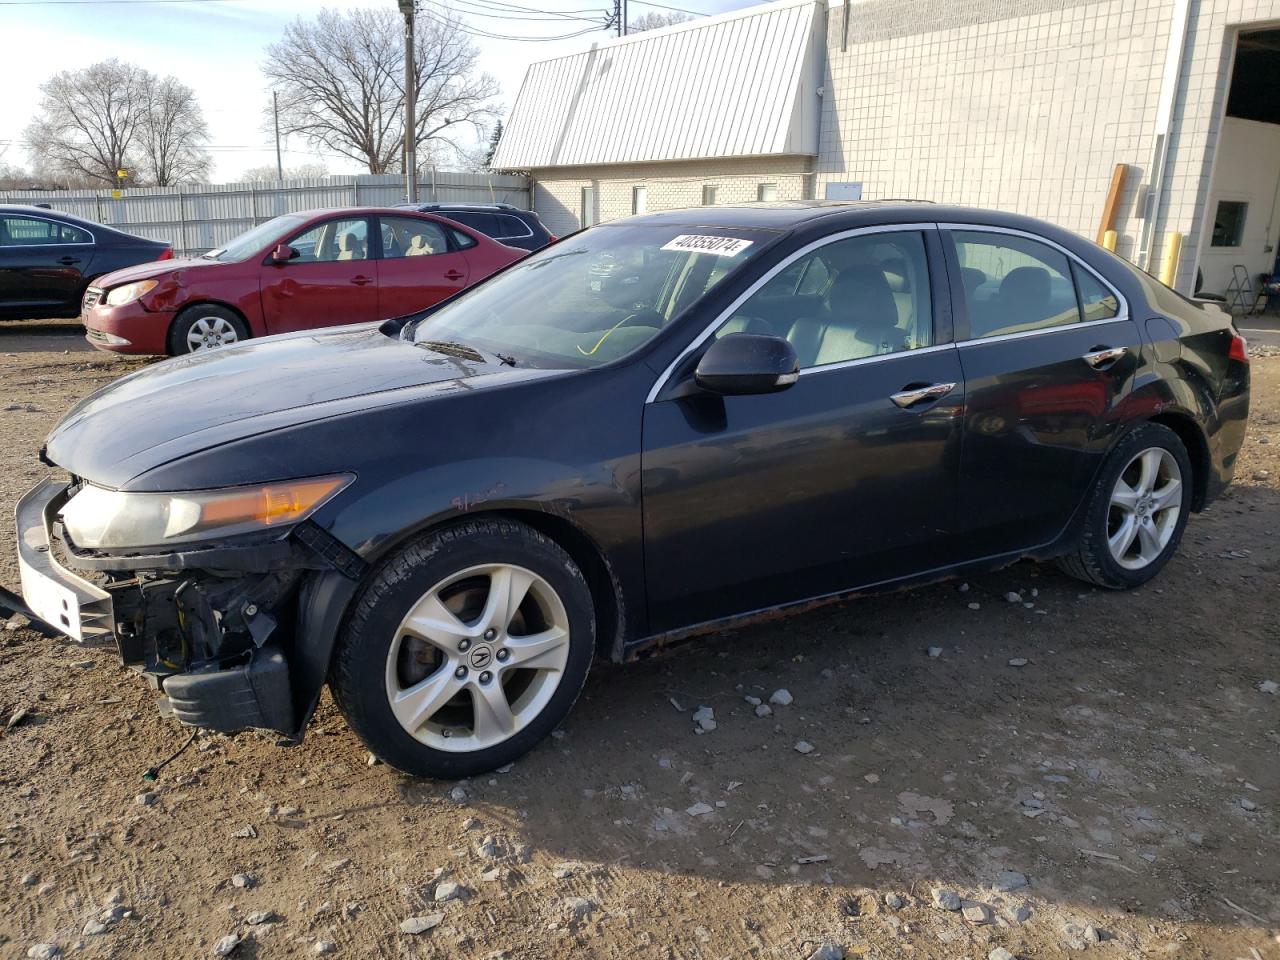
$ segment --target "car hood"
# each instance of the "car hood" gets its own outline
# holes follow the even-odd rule
[[[169,260],[149,262],[123,268],[106,274],[94,280],[92,286],[101,289],[108,289],[125,284],[159,277],[179,271],[194,268],[215,268],[223,265],[216,261],[204,259],[173,259]]]
[[[124,377],[85,398],[68,413],[46,438],[47,460],[93,483],[118,489],[155,467],[212,447],[311,421],[462,390],[472,391],[562,373],[447,357],[384,334],[374,325],[362,324],[253,340],[232,347],[167,360]]]

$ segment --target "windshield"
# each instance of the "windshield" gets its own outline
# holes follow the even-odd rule
[[[704,227],[603,225],[571,236],[522,261],[420,321],[412,334],[416,344],[446,343],[508,354],[537,366],[597,366],[626,355],[647,342],[733,272],[752,260],[774,235],[768,231]]]
[[[295,215],[283,215],[263,223],[236,237],[223,247],[212,250],[204,254],[204,258],[217,260],[223,262],[240,262],[251,256],[272,240],[280,238],[305,222],[307,217]]]

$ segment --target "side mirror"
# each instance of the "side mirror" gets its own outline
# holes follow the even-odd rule
[[[283,264],[300,256],[300,252],[296,249],[286,244],[282,243],[276,246],[271,257],[274,264]]]
[[[746,395],[778,392],[794,384],[800,375],[798,358],[790,342],[781,337],[775,336],[735,333],[718,340],[703,355],[694,373],[695,383],[704,390],[721,395]]]

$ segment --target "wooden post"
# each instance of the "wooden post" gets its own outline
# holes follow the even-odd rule
[[[1128,174],[1128,165],[1122,163],[1116,165],[1113,174],[1097,236],[1097,242],[1103,245],[1106,232],[1113,229],[1120,198]]]

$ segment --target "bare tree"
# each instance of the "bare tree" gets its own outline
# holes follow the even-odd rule
[[[300,179],[312,179],[328,177],[330,173],[325,165],[320,163],[310,163],[292,167],[285,167],[283,171],[285,180]],[[254,167],[244,171],[240,176],[240,180],[248,182],[276,181],[278,177],[278,169],[273,163]]]
[[[628,21],[627,29],[629,34],[638,33],[670,26],[690,21],[692,17],[683,13],[674,12],[668,13],[648,12],[639,17]]]
[[[208,132],[192,91],[172,77],[158,78],[145,69],[113,58],[80,70],[60,72],[41,86],[42,98],[40,112],[25,131],[26,146],[39,170],[72,181],[86,181],[98,184],[117,184],[117,170],[130,170],[127,182],[149,182],[165,185],[203,176],[208,171],[208,159],[200,144]]]
[[[37,165],[52,172],[74,177],[81,176],[100,183],[116,183],[118,169],[128,169],[129,153],[134,144],[142,118],[143,95],[137,69],[113,58],[80,70],[59,72],[40,87],[43,95],[40,113],[26,129],[28,151],[38,158]]]
[[[323,8],[314,20],[298,19],[287,27],[283,39],[268,46],[264,72],[278,92],[282,133],[299,133],[311,144],[365,164],[371,174],[403,170],[404,107],[403,24],[394,8],[357,9],[345,14]],[[495,113],[491,102],[498,90],[495,80],[477,70],[478,51],[449,15],[433,13],[420,16],[415,31],[417,143],[457,146],[456,135],[467,127],[480,131]]]
[[[147,73],[142,81],[146,102],[138,139],[138,151],[144,176],[149,183],[160,186],[207,180],[211,165],[209,154],[202,148],[208,137],[208,129],[193,90],[171,76],[159,78]]]

